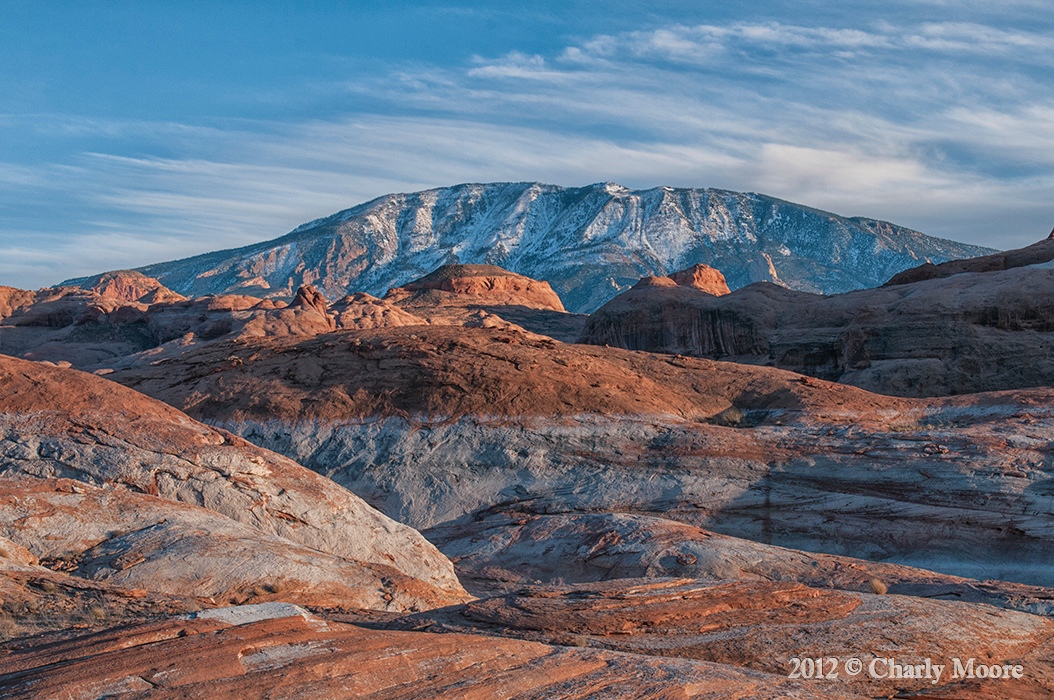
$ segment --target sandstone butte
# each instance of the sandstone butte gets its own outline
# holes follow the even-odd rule
[[[888,697],[1049,697],[1053,690],[1051,654],[1054,421],[1051,389],[1038,388],[924,400],[883,395],[774,368],[563,342],[579,333],[587,319],[561,311],[534,285],[494,268],[453,267],[416,289],[393,290],[384,300],[357,294],[331,304],[307,286],[288,303],[225,296],[140,305],[84,290],[0,293],[0,344],[107,371],[107,379],[15,360],[3,379],[23,388],[6,401],[0,497],[0,589],[11,635],[55,630],[0,646],[0,695],[15,697],[67,693],[137,697],[296,697],[307,689],[327,697]],[[955,657],[1028,669],[1025,678],[999,682],[943,676],[939,682],[844,676],[823,682],[787,679],[794,655],[847,655],[914,661]],[[721,295],[709,270],[647,279],[631,292],[731,303],[744,291]],[[424,531],[479,600],[467,597],[443,556],[413,532],[379,515],[332,482],[346,487],[392,518]],[[147,330],[138,351],[106,339],[107,328]],[[337,547],[335,532],[374,532],[385,531],[351,550]],[[762,284],[768,299],[813,298]],[[918,303],[948,293],[938,286],[915,288]],[[165,401],[170,409],[106,379]],[[220,569],[224,555],[247,563]]]
[[[769,283],[755,283],[718,297],[687,286],[643,282],[608,302],[589,317],[578,342],[654,352],[672,353],[777,367],[886,394],[926,397],[1054,385],[1054,311],[1054,239],[1047,239],[1024,249],[938,265],[927,264],[896,276],[883,287],[827,296],[797,292]]]

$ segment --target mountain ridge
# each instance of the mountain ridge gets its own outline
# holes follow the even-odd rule
[[[379,296],[448,263],[495,264],[517,273],[549,282],[570,311],[592,311],[646,275],[664,275],[702,262],[723,272],[732,290],[757,281],[776,281],[801,291],[830,294],[883,283],[897,273],[915,265],[989,253],[991,249],[938,239],[883,221],[839,215],[760,194],[708,188],[657,187],[635,191],[611,182],[571,188],[532,182],[513,183],[469,183],[417,192],[385,195],[300,226],[279,238],[137,269],[184,295],[235,293],[266,297],[291,296],[301,284],[314,284],[330,299],[359,291]]]

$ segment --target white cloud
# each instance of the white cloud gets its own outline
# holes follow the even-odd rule
[[[0,281],[33,286],[113,267],[126,267],[279,236],[298,224],[384,194],[472,181],[537,180],[572,186],[611,180],[630,186],[709,186],[756,191],[850,215],[872,216],[960,240],[1013,247],[1041,237],[1053,222],[1054,88],[1036,66],[1051,60],[1040,33],[968,22],[850,27],[813,27],[774,23],[682,26],[595,36],[545,55],[509,51],[494,59],[479,58],[458,70],[416,65],[335,87],[405,116],[359,112],[338,118],[289,124],[247,121],[210,127],[72,120],[55,126],[79,138],[104,135],[110,143],[151,135],[174,156],[133,158],[117,146],[61,164],[32,169],[0,165],[0,187],[14,191],[38,187],[77,193],[85,214],[67,214],[65,243],[43,252],[7,242],[0,246]]]

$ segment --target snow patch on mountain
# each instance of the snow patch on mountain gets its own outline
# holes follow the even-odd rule
[[[415,193],[391,194],[301,226],[279,239],[140,269],[172,289],[186,295],[238,292],[266,296],[291,296],[301,284],[313,284],[331,299],[359,290],[378,296],[448,263],[490,263],[551,284],[570,311],[590,312],[646,275],[665,275],[701,262],[719,269],[733,290],[769,276],[770,265],[782,283],[796,290],[828,294],[879,285],[898,272],[926,261],[938,262],[988,253],[989,249],[938,239],[885,222],[844,217],[758,194],[711,189],[657,188],[633,191],[611,182],[571,189],[538,183],[462,184]]]

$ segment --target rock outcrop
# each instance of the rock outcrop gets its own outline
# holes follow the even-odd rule
[[[688,268],[668,275],[677,285],[691,287],[716,296],[722,296],[731,292],[725,278],[721,272],[707,265],[698,264]]]
[[[869,593],[878,588],[888,594],[986,604],[1046,616],[1054,616],[1054,589],[991,580],[981,581],[885,562],[788,549],[723,535],[665,517],[625,513],[540,513],[520,507],[502,509],[499,505],[471,519],[429,529],[425,534],[453,560],[462,580],[480,596],[506,593],[531,583],[548,586],[624,579],[673,577],[706,580],[793,582],[817,588]]]
[[[319,561],[343,560],[343,571],[360,571],[359,579],[347,578],[347,586],[373,587],[358,600],[379,596],[402,601],[394,605],[425,607],[457,600],[465,595],[448,561],[416,532],[377,513],[352,493],[280,456],[255,447],[231,435],[199,424],[172,408],[101,378],[0,356],[0,384],[6,389],[0,397],[0,476],[76,480],[95,487],[123,489],[160,499],[133,503],[117,494],[103,507],[105,493],[93,491],[91,497],[72,497],[79,505],[60,508],[41,495],[39,514],[24,516],[44,522],[54,510],[70,510],[69,517],[37,530],[26,526],[22,515],[10,519],[3,535],[41,556],[60,556],[55,546],[83,554],[94,547],[101,561],[137,559],[131,552],[141,551],[144,563],[168,547],[187,547],[200,554],[215,550],[208,537],[178,533],[213,530],[239,550],[239,556],[259,562],[278,558],[282,540],[292,543],[289,568],[310,568],[311,550]],[[169,515],[163,505],[168,501],[206,509],[188,516],[173,504]],[[213,554],[214,577],[219,581],[227,568],[222,555]],[[107,512],[115,519],[110,527],[93,531],[92,521],[106,522]],[[13,500],[6,508],[8,516],[25,505]],[[156,579],[164,579],[165,561],[160,561]],[[122,577],[126,567],[105,565]],[[105,569],[86,564],[95,576]],[[270,571],[269,577],[282,578],[282,572]]]
[[[121,628],[56,644],[28,642],[1,650],[0,694],[14,700],[62,695],[87,696],[115,695],[242,700],[267,697],[382,698],[394,700],[512,697],[528,700],[604,698],[683,698],[708,699],[778,697],[796,700],[864,697],[843,689],[827,691],[807,682],[722,664],[577,648],[473,634],[439,634],[371,629],[323,620],[293,606],[270,605],[228,609],[181,619]]]
[[[125,302],[134,302],[149,304],[184,300],[186,297],[170,290],[155,279],[133,270],[123,270],[106,273],[83,280],[79,286],[102,297]]]
[[[365,293],[355,293],[339,300],[332,307],[335,314],[335,324],[338,329],[357,330],[422,325],[427,325],[429,321],[400,308],[389,301],[377,298]]]
[[[516,274],[492,265],[457,265],[444,265],[426,276],[400,287],[389,290],[383,300],[433,324],[457,325],[516,328],[570,342],[577,338],[585,322],[585,315],[566,313],[559,298],[547,283]]]
[[[1048,508],[1054,417],[1045,407],[1051,390],[924,401],[883,396],[774,369],[597,347],[566,345],[510,331],[429,326],[337,333],[306,340],[274,339],[238,349],[243,363],[223,363],[233,347],[219,344],[158,365],[114,373],[114,378],[291,457],[356,492],[390,516],[420,529],[471,522],[495,510],[546,513],[624,513],[654,516],[767,544],[924,568],[964,577],[1053,586],[1054,520]],[[524,525],[509,523],[510,537]],[[677,286],[670,291],[702,292]]]
[[[956,698],[1041,697],[1054,691],[1054,654],[1048,644],[1054,622],[1047,618],[982,606],[914,598],[812,589],[801,584],[658,579],[617,581],[551,588],[524,588],[507,595],[419,615],[402,622],[405,628],[458,633],[504,634],[542,642],[582,645],[637,654],[696,659],[770,673],[794,675],[793,659],[827,659],[820,679],[810,670],[815,688],[880,697],[928,697],[930,692]],[[965,663],[972,658],[979,665],[999,667],[998,679],[956,678],[953,658]],[[894,673],[892,664],[921,664],[931,671],[920,678]],[[861,659],[861,673],[846,672],[846,657]],[[1019,678],[1004,678],[1004,667],[1018,667]],[[933,662],[943,667],[939,679],[932,670]]]
[[[81,580],[107,583],[119,590],[201,599],[211,606],[275,600],[292,600],[301,604],[339,609],[420,610],[457,599],[399,570],[393,561],[381,565],[368,556],[339,556],[312,548],[210,510],[125,489],[108,489],[70,480],[0,477],[0,533],[35,554],[49,567]]]
[[[887,282],[886,286],[906,284],[932,279],[940,279],[967,272],[991,272],[1047,263],[1054,259],[1054,231],[1050,237],[1025,248],[976,257],[949,261],[938,264],[928,262],[920,266],[909,269],[895,275]]]
[[[0,537],[0,643],[13,639],[48,633],[76,635],[124,624],[140,623],[162,616],[195,611],[213,606],[212,602],[184,594],[168,595],[84,578],[41,566],[35,556],[10,540]],[[0,649],[0,660],[4,659],[5,653]],[[0,662],[0,668],[7,668]]]
[[[935,396],[1052,385],[1054,381],[1054,270],[1024,262],[1054,255],[1054,241],[1045,241],[1029,249],[950,266],[922,281],[901,280],[879,288],[826,297],[799,293],[761,282],[717,298],[690,288],[641,284],[614,299],[591,316],[579,341],[593,344],[770,365],[883,393],[905,396]],[[953,271],[989,267],[992,271]]]
[[[564,308],[560,300],[548,283],[535,280],[503,269],[493,265],[457,265],[441,266],[428,275],[388,292],[386,298],[394,303],[402,302],[408,305],[463,305],[473,303],[479,305],[502,306],[521,306],[563,312]],[[447,294],[429,294],[429,292],[439,292]],[[421,298],[428,299],[422,303]]]

